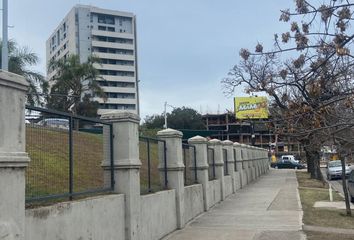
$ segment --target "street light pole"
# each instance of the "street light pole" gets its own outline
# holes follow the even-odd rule
[[[167,106],[171,107],[171,108],[175,109],[175,107],[171,105],[168,104],[167,101],[164,103],[164,127],[163,125],[164,129],[167,129],[168,128],[167,123]]]
[[[166,111],[167,106],[167,102],[165,102],[164,107],[164,129],[167,129],[167,111],[166,113],[167,109]]]
[[[8,71],[8,0],[3,0],[3,22],[2,31],[3,29],[2,38],[2,69],[6,71]]]

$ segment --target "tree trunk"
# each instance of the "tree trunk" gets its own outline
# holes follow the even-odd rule
[[[343,158],[341,159],[342,171],[342,180],[343,192],[345,197],[346,211],[347,216],[351,216],[351,212],[349,198],[347,188],[346,178],[345,173],[346,175],[345,168],[346,164],[345,163],[345,159]]]
[[[307,172],[310,173],[314,172],[314,166],[312,158],[310,154],[310,150],[307,148],[305,148],[306,157],[307,165]]]
[[[314,179],[323,180],[323,177],[320,168],[320,156],[318,151],[314,149],[311,149],[307,148],[306,151],[307,160],[308,164],[308,171],[311,175],[311,178]]]

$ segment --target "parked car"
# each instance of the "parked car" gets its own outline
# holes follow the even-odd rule
[[[48,127],[52,127],[64,129],[69,129],[69,121],[68,119],[54,118],[46,118],[48,119],[44,119],[38,122],[37,125]]]
[[[275,163],[271,163],[271,167],[279,169],[302,169],[306,168],[305,165],[299,163],[295,161],[286,159],[280,159],[279,161]]]
[[[330,180],[337,178],[341,178],[342,176],[342,169],[341,160],[335,160],[333,161],[329,161],[327,164],[327,169],[326,171],[327,179]],[[351,171],[351,170],[347,164],[345,167],[345,173],[346,177],[348,177]]]
[[[348,190],[351,202],[354,203],[354,171],[351,171],[351,172],[348,177]]]
[[[281,160],[289,160],[293,162],[299,163],[299,160],[296,160],[294,155],[283,155],[282,157],[281,155]]]

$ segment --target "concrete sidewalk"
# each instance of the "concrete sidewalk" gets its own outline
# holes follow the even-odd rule
[[[263,176],[255,182],[238,191],[236,194],[231,196],[192,222],[182,230],[175,232],[163,239],[174,240],[187,240],[191,239],[196,240],[200,239],[207,240],[230,240],[295,240],[306,239],[305,235],[301,232],[302,226],[302,212],[297,187],[298,186],[294,170],[272,169],[267,175]]]

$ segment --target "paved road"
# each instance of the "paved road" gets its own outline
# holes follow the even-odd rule
[[[297,188],[298,186],[294,170],[280,169],[272,169],[267,175],[263,176],[256,182],[247,186],[228,198],[223,202],[201,216],[183,229],[184,230],[177,231],[164,239],[167,240],[187,240],[191,239],[196,240],[212,240],[216,239],[223,240],[272,240],[277,239],[298,240],[307,239],[302,232],[302,211]]]
[[[326,172],[326,168],[321,168],[321,171],[324,178],[332,187],[332,188],[338,192],[343,196],[344,196],[342,181],[342,179],[336,179],[330,180],[332,181],[327,180]]]

